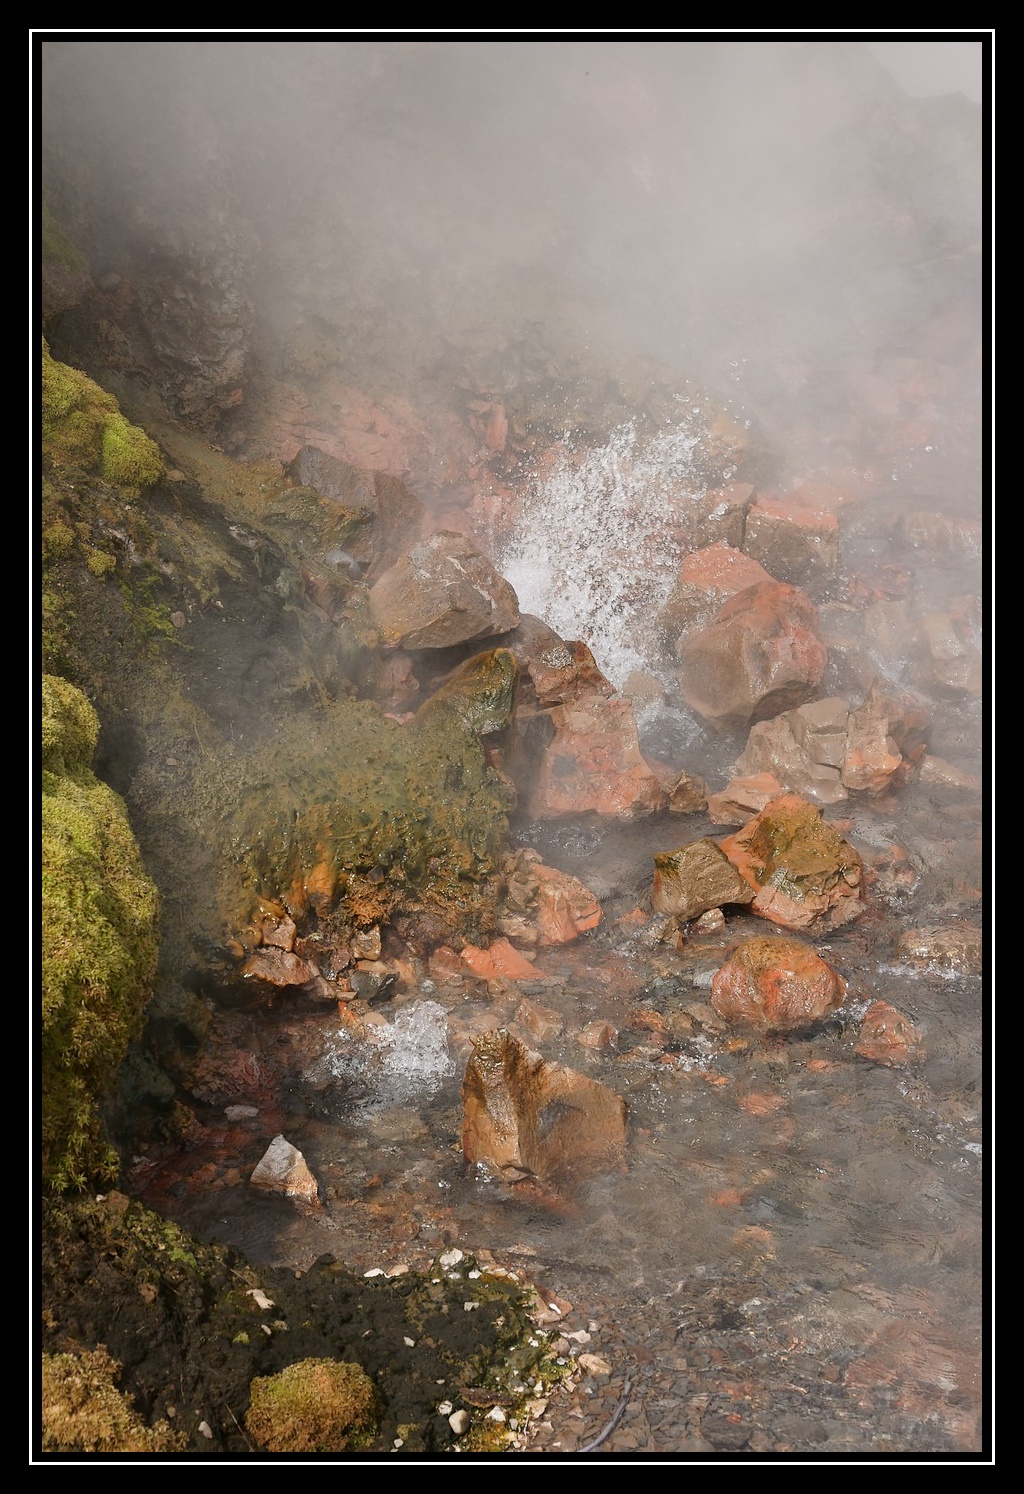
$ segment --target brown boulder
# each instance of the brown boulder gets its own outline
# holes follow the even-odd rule
[[[766,936],[749,939],[739,946],[712,979],[711,1004],[715,1011],[732,1024],[768,1031],[794,1031],[822,1018],[845,1002],[847,991],[846,981],[810,947],[790,938]]]
[[[462,1145],[467,1162],[486,1165],[511,1183],[530,1177],[558,1185],[624,1165],[627,1137],[627,1108],[625,1100],[607,1087],[561,1064],[546,1062],[541,1055],[520,1044],[506,1029],[487,1031],[476,1038],[462,1085],[463,1112]]]
[[[855,1049],[858,1055],[878,1064],[889,1067],[901,1067],[923,1057],[924,1050],[920,1034],[912,1022],[888,1003],[879,1000],[872,1003],[864,1015]]]
[[[652,897],[654,911],[684,921],[692,920],[710,909],[733,903],[747,904],[753,900],[754,893],[714,840],[705,838],[690,843],[675,852],[656,855]]]
[[[442,530],[417,545],[381,575],[369,592],[369,608],[385,646],[414,649],[445,648],[470,640],[497,635],[515,627],[519,619],[518,601],[512,587],[464,535]]]
[[[744,539],[744,550],[778,580],[816,591],[831,579],[837,569],[839,521],[833,507],[798,492],[759,496],[747,512]]]

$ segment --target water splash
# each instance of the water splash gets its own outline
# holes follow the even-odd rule
[[[634,670],[657,672],[653,619],[669,597],[692,524],[694,506],[707,490],[697,464],[697,452],[706,431],[695,413],[689,412],[675,425],[642,437],[634,420],[618,429],[603,447],[581,449],[567,436],[556,470],[535,483],[519,509],[513,528],[499,545],[498,567],[515,588],[522,610],[540,617],[566,639],[582,639],[590,647],[601,670],[620,689]]]
[[[390,1024],[369,1029],[366,1037],[354,1041],[344,1029],[329,1039],[318,1059],[306,1070],[306,1080],[319,1085],[337,1080],[346,1081],[346,1099],[350,1115],[365,1114],[382,1108],[407,1104],[433,1096],[457,1069],[448,1045],[447,1015],[444,1008],[433,1001],[417,1001],[401,1009]]]

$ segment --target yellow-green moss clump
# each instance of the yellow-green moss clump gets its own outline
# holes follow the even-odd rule
[[[291,1364],[276,1375],[256,1378],[251,1382],[251,1402],[246,1417],[247,1430],[263,1450],[283,1453],[336,1452],[370,1446],[379,1427],[379,1397],[373,1381],[359,1365],[326,1359],[308,1359]]]
[[[98,736],[98,718],[84,695],[62,678],[43,677],[42,762],[42,1106],[43,1178],[50,1188],[61,1190],[115,1177],[118,1160],[105,1136],[100,1112],[103,1097],[125,1055],[129,1041],[138,1034],[156,963],[158,894],[144,869],[122,799],[96,777],[89,766]]]
[[[155,484],[163,474],[164,468],[158,447],[141,429],[130,424],[119,410],[116,399],[80,371],[54,360],[44,339],[42,361],[42,402],[41,413],[43,470],[58,471],[73,466],[99,475],[106,481],[135,491]]]
[[[134,1409],[128,1396],[117,1389],[116,1381],[122,1367],[100,1346],[95,1351],[78,1354],[43,1355],[41,1400],[42,1444],[43,1452],[122,1453],[150,1453],[184,1451],[188,1439],[162,1421],[152,1428],[146,1426]]]

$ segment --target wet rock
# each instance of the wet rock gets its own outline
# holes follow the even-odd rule
[[[488,559],[463,535],[442,530],[403,555],[371,586],[369,608],[386,646],[418,649],[448,647],[469,640],[499,634],[515,627],[520,617],[514,589],[498,573]]]
[[[707,808],[708,816],[713,824],[744,825],[752,815],[758,813],[773,799],[783,793],[783,785],[771,773],[761,772],[750,775],[731,778],[725,790],[708,796]]]
[[[619,819],[636,819],[655,812],[665,805],[666,796],[657,776],[640,752],[636,723],[630,700],[593,695],[551,708],[550,717],[556,732],[542,759],[529,807],[531,817],[541,819],[591,812]]]
[[[317,972],[308,962],[283,949],[270,947],[257,950],[241,967],[241,976],[246,979],[255,977],[278,986],[303,985],[311,981]]]
[[[721,842],[721,849],[756,893],[750,910],[788,928],[800,929],[819,924],[833,928],[859,916],[863,910],[862,895],[863,870],[860,856],[821,816],[821,811],[797,794],[785,794],[774,800],[737,833]]]
[[[610,696],[615,693],[614,688],[599,669],[589,648],[583,642],[571,641],[558,643],[531,658],[527,667],[538,701],[543,705],[561,704],[591,694]]]
[[[398,479],[384,472],[355,467],[314,446],[306,445],[301,447],[285,469],[293,481],[342,506],[362,513],[372,519],[372,534],[364,538],[356,559],[372,566],[371,575],[393,562],[404,547],[419,535],[423,520],[423,505]]]
[[[280,1193],[300,1200],[311,1205],[318,1203],[318,1186],[301,1152],[285,1139],[283,1135],[277,1134],[250,1176],[251,1185],[264,1191]]]
[[[931,611],[921,620],[919,637],[930,682],[941,690],[976,698],[981,696],[984,685],[984,669],[980,646],[981,632],[981,616],[977,600],[971,596],[954,600],[947,611]]]
[[[460,957],[462,964],[469,973],[479,979],[489,981],[501,978],[510,980],[535,979],[537,973],[531,962],[504,938],[498,938],[485,950],[469,944],[462,949]]]
[[[684,770],[664,784],[667,796],[667,808],[669,812],[681,815],[706,812],[708,806],[707,784],[699,776]],[[740,818],[746,819],[746,814]]]
[[[887,1002],[879,1000],[872,1003],[864,1015],[855,1048],[857,1054],[876,1063],[889,1067],[901,1067],[924,1057],[924,1048],[920,1033],[911,1021]]]
[[[752,726],[745,749],[734,766],[734,772],[743,780],[759,774],[769,775],[787,789],[824,804],[835,803],[848,797],[840,776],[846,750],[848,706],[838,698],[828,698],[807,704]]]
[[[935,968],[959,975],[979,975],[983,968],[983,943],[981,930],[958,924],[924,926],[905,931],[897,942],[896,957],[899,962],[924,968]]]
[[[788,494],[759,495],[747,512],[743,549],[778,580],[818,593],[835,574],[838,556],[839,523],[834,509],[798,491]]]
[[[809,598],[794,586],[765,581],[740,591],[720,608],[708,627],[687,636],[680,648],[680,689],[686,703],[717,730],[736,730],[799,705],[815,693],[824,673],[828,653],[819,637],[817,613]]]
[[[665,914],[685,922],[723,904],[735,903],[746,904],[753,901],[754,892],[713,839],[705,838],[690,843],[677,851],[656,855],[652,894],[652,905],[656,913]]]
[[[846,748],[842,768],[842,781],[847,788],[877,794],[886,790],[905,760],[913,761],[922,756],[929,718],[924,706],[908,694],[875,682],[861,706],[851,712],[848,719]]]
[[[600,924],[604,913],[595,896],[579,879],[537,861],[522,863],[520,851],[512,860],[520,869],[509,887],[518,903],[525,897],[539,945],[546,946],[568,943]]]
[[[751,483],[732,483],[709,489],[697,505],[694,526],[694,535],[700,545],[706,547],[722,544],[740,551],[743,547],[745,520],[754,489]]]
[[[848,990],[844,979],[811,948],[797,940],[772,936],[749,939],[739,946],[712,979],[711,1003],[715,1011],[732,1024],[768,1031],[794,1031],[822,1018],[843,1004]]]
[[[506,1030],[491,1031],[476,1038],[462,1085],[463,1112],[462,1145],[468,1163],[484,1163],[510,1182],[531,1176],[554,1184],[623,1166],[626,1146],[626,1102],[614,1091],[561,1064],[550,1063],[514,1039]]]

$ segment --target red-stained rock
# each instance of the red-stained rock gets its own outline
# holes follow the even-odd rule
[[[250,1185],[264,1191],[279,1193],[299,1200],[306,1204],[315,1206],[319,1204],[317,1183],[300,1151],[279,1134],[272,1141],[250,1176]]]
[[[551,818],[590,812],[618,819],[637,819],[663,808],[667,798],[657,776],[641,754],[632,704],[626,699],[593,695],[551,708],[550,717],[556,732],[540,763],[528,811],[533,818]]]
[[[850,713],[847,724],[847,744],[842,766],[842,781],[847,788],[877,794],[885,791],[905,761],[915,762],[923,755],[929,723],[929,716],[922,703],[908,693],[874,682],[861,706]]]
[[[813,925],[838,926],[859,916],[863,910],[862,895],[863,869],[859,855],[822,817],[820,810],[795,793],[776,798],[739,831],[721,842],[721,849],[756,893],[750,910],[787,928],[802,929]]]
[[[697,504],[694,519],[694,536],[700,546],[709,547],[721,544],[741,550],[743,543],[746,516],[754,491],[753,485],[748,483],[732,483],[709,490]]]
[[[625,1100],[605,1086],[561,1064],[546,1062],[541,1055],[525,1047],[503,1029],[483,1033],[475,1040],[462,1085],[463,1112],[462,1145],[467,1162],[484,1164],[512,1183],[530,1177],[558,1185],[624,1165],[627,1137]]]
[[[498,978],[513,980],[536,978],[536,971],[532,963],[504,938],[498,938],[485,950],[469,944],[464,946],[460,958],[465,969],[477,978],[489,981]]]
[[[560,944],[572,941],[582,933],[598,927],[602,919],[603,912],[596,898],[579,879],[548,866],[537,864],[533,869],[536,880],[536,903],[534,916],[539,936],[538,943],[543,946]]]
[[[676,585],[669,599],[658,615],[657,624],[667,644],[674,649],[688,631],[708,626],[718,609],[730,598],[748,587],[774,579],[762,565],[729,543],[717,542],[687,554],[681,563]]]
[[[612,696],[614,688],[599,669],[589,648],[580,641],[561,642],[532,657],[526,667],[535,689],[537,700],[544,705],[561,704],[575,700],[584,695]]]
[[[732,1024],[768,1031],[790,1031],[804,1027],[828,1015],[845,1001],[848,987],[842,977],[809,946],[789,938],[768,936],[749,939],[739,946],[712,979],[711,1004],[715,1011]]]
[[[739,776],[731,778],[725,790],[708,796],[707,805],[708,816],[712,823],[742,825],[774,799],[783,793],[784,787],[771,773],[761,772],[747,776]]]
[[[883,1066],[901,1067],[924,1057],[923,1043],[919,1032],[912,1022],[888,1003],[879,1000],[872,1003],[863,1017],[855,1050],[858,1055]]]
[[[817,610],[805,594],[793,586],[766,581],[737,593],[718,610],[708,627],[688,635],[680,646],[680,689],[686,703],[718,730],[736,730],[802,704],[818,690],[827,660],[827,652],[818,634]]]
[[[799,793],[821,804],[832,804],[848,797],[840,775],[847,747],[848,706],[839,698],[828,698],[809,703],[751,727],[745,749],[733,768],[738,775],[748,778],[759,773],[769,773],[788,790]]]

